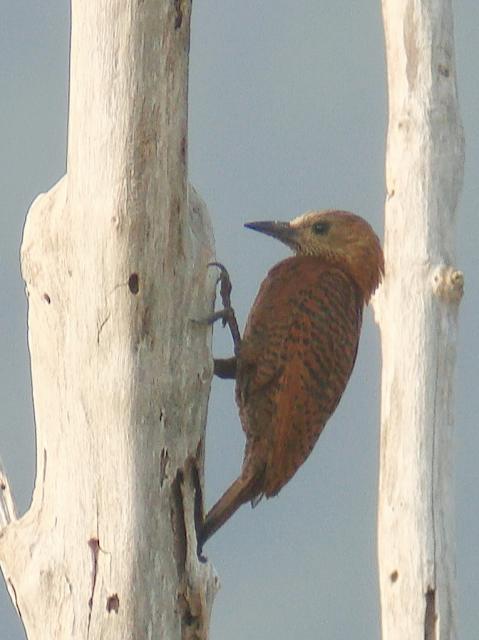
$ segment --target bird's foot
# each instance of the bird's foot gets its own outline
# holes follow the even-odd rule
[[[223,309],[215,312],[205,319],[208,324],[212,324],[218,320],[222,320],[222,327],[228,326],[232,336],[235,356],[238,356],[241,338],[235,313],[231,303],[231,296],[232,286],[229,274],[224,265],[218,262],[211,262],[207,266],[215,266],[221,271],[218,280],[220,283],[220,294],[223,305]]]
[[[200,539],[197,542],[197,554],[198,560],[202,563],[206,563],[208,559],[207,558],[203,551],[203,543]]]
[[[237,359],[234,355],[232,358],[220,359],[214,359],[214,374],[219,377],[225,379],[236,379]]]
[[[213,325],[217,320],[222,320],[222,326],[225,327],[231,321],[231,317],[234,317],[234,310],[231,308],[224,308],[217,311],[204,318],[196,320],[196,322],[209,325]]]

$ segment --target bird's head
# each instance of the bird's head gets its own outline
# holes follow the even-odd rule
[[[246,223],[246,227],[269,235],[279,240],[291,248],[297,255],[318,257],[348,271],[362,291],[365,301],[368,302],[372,294],[378,286],[384,272],[384,257],[379,240],[370,225],[361,217],[349,212],[332,210],[308,212],[288,222],[269,221]]]

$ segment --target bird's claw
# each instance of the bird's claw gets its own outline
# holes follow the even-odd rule
[[[232,286],[230,277],[228,272],[226,268],[222,263],[216,262],[212,262],[208,264],[208,267],[212,266],[216,266],[220,270],[220,274],[218,280],[220,283],[220,294],[224,308],[227,309],[231,309],[231,296]],[[222,326],[225,326],[225,320]]]
[[[233,339],[235,356],[237,355],[241,339],[237,322],[234,310],[231,304],[231,296],[232,286],[230,277],[226,268],[222,263],[216,262],[210,262],[207,267],[214,266],[221,270],[218,280],[220,283],[220,294],[223,306],[222,310],[213,313],[209,318],[208,324],[212,324],[221,318],[223,328],[228,325]]]

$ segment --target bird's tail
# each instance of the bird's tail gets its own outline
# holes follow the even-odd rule
[[[236,511],[241,505],[253,499],[259,494],[264,470],[258,473],[258,469],[243,469],[242,473],[232,484],[206,515],[198,537],[198,552],[201,553],[202,548],[205,543]]]

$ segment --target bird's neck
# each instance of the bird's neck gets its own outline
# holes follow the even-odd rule
[[[290,270],[293,265],[316,272],[326,271],[332,268],[340,270],[345,274],[353,281],[357,288],[363,303],[367,304],[378,285],[381,279],[382,268],[377,259],[370,255],[365,251],[363,256],[347,256],[341,255],[331,252],[325,255],[317,256],[299,254],[286,259],[276,265],[271,271],[271,275],[275,275],[276,271]]]

